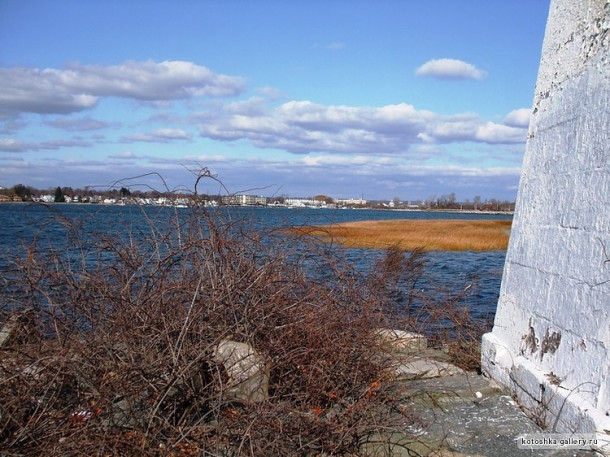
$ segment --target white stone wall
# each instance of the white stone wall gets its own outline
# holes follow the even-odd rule
[[[493,331],[483,337],[482,364],[488,374],[510,388],[548,427],[560,432],[598,432],[600,439],[610,439],[610,43],[610,0],[551,0],[515,215]]]

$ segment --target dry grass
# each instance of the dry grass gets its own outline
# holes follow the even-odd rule
[[[387,220],[385,221],[360,221],[328,226],[299,228],[297,232],[319,237],[328,241],[332,240],[349,247],[358,247],[382,249],[392,246],[405,250],[421,249],[425,251],[435,251],[439,250],[454,251],[463,251],[470,250],[474,251],[503,250],[507,249],[511,224],[511,220]]]

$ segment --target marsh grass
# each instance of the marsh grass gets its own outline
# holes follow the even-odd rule
[[[323,240],[336,242],[348,247],[383,249],[393,246],[405,251],[412,251],[418,249],[425,251],[474,251],[505,250],[508,245],[509,235],[511,224],[511,220],[403,220],[363,221],[344,223],[335,225],[315,227],[304,227],[297,229],[299,233],[318,237]]]

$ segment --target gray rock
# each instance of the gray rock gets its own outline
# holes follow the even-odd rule
[[[447,362],[440,361],[424,358],[415,357],[401,360],[397,358],[392,368],[393,374],[393,378],[397,380],[427,379],[445,376],[450,376],[463,373],[463,370]]]
[[[228,381],[223,390],[223,395],[228,398],[246,402],[255,402],[266,401],[268,398],[269,376],[269,367],[267,361],[248,344],[229,340],[223,340],[217,345],[214,356],[216,363],[221,364],[226,372],[228,377]]]

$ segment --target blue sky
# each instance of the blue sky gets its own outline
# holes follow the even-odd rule
[[[118,180],[164,190],[164,184],[156,177],[131,178],[153,172],[160,173],[169,188],[194,187],[194,171],[205,166],[232,192],[295,196],[328,195],[337,198],[393,199],[414,200],[455,193],[458,199],[515,199],[549,4],[549,0],[392,0],[258,1],[58,0],[1,0],[0,5],[0,186],[22,183],[41,188],[60,186],[107,186]],[[215,180],[205,180],[198,191],[222,192]]]

